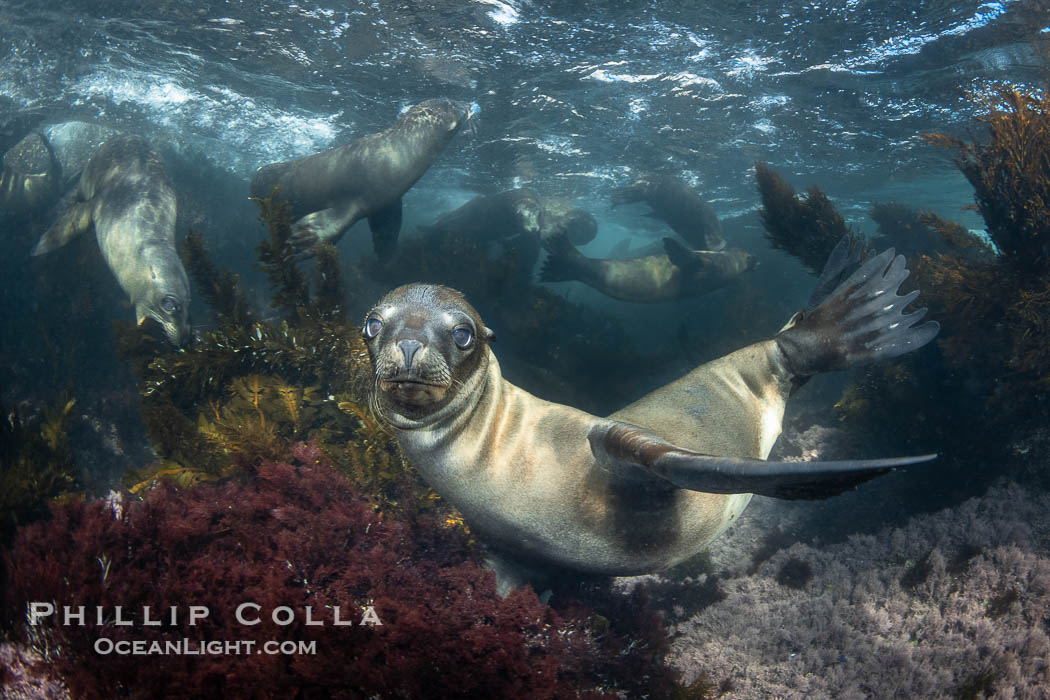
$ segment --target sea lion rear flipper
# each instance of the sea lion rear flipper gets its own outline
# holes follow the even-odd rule
[[[800,462],[777,462],[735,457],[715,457],[680,448],[640,428],[624,423],[611,422],[593,427],[589,436],[592,452],[600,465],[629,482],[663,482],[688,490],[719,494],[752,493],[783,499],[822,499],[836,495],[901,466],[926,462],[937,457],[933,454],[885,459]]]
[[[41,255],[62,247],[79,234],[84,232],[91,228],[94,208],[94,204],[91,200],[72,204],[56,223],[51,226],[41,237],[32,252],[33,256]]]
[[[916,326],[926,313],[925,307],[908,314],[902,312],[919,294],[918,289],[902,296],[896,292],[909,274],[903,256],[896,256],[892,248],[866,261],[849,274],[855,263],[856,253],[842,247],[841,241],[829,258],[818,292],[848,274],[817,306],[804,312],[775,337],[789,369],[798,378],[895,357],[919,348],[931,341],[939,332],[939,325],[932,321]]]
[[[703,260],[685,245],[675,239],[665,236],[662,240],[665,251],[671,263],[680,269],[684,274],[690,274],[703,265]]]
[[[402,222],[402,199],[398,198],[395,202],[369,216],[368,220],[373,239],[374,250],[379,260],[388,260],[395,250]]]

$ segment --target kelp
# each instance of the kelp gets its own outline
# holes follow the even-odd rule
[[[291,243],[292,234],[290,214],[290,207],[287,202],[279,198],[279,188],[275,187],[266,198],[252,198],[260,207],[260,219],[267,227],[270,237],[260,242],[257,248],[259,267],[268,276],[274,305],[290,318],[300,321],[300,315],[306,313],[310,305],[309,284],[295,261],[295,253]]]
[[[1012,381],[1008,395],[1029,396],[1032,386],[1040,393],[1050,389],[1050,191],[1050,96],[1045,91],[1029,92],[1010,86],[997,86],[985,96],[973,99],[986,112],[977,119],[986,127],[987,142],[969,142],[944,134],[924,134],[929,143],[953,150],[955,163],[973,187],[975,202],[999,254],[987,262],[974,263],[961,255],[948,255],[924,260],[925,274],[932,282],[929,298],[945,311],[946,337],[941,341],[948,355],[955,363],[966,364],[973,359],[972,347],[988,346],[990,336],[1004,345],[1002,355],[981,357],[990,376],[1008,376]]]
[[[165,345],[154,325],[122,326],[119,346],[139,375],[144,423],[160,460],[149,468],[128,472],[123,483],[138,494],[164,479],[183,486],[225,478],[261,461],[287,459],[289,446],[299,441],[315,441],[341,471],[349,475],[385,509],[398,508],[402,497],[414,507],[432,507],[438,499],[408,469],[392,436],[367,412],[372,370],[358,327],[345,318],[345,291],[338,254],[332,246],[318,246],[313,294],[289,244],[291,229],[286,206],[272,196],[258,201],[269,236],[259,247],[260,266],[267,274],[273,299],[285,317],[275,321],[260,321],[248,308],[237,277],[213,264],[199,234],[188,235],[186,258],[192,279],[216,312],[218,327],[201,335],[195,344],[176,351]]]
[[[941,133],[923,134],[928,143],[954,150],[954,162],[974,188],[977,207],[985,221],[990,236],[1011,268],[1025,275],[1044,276],[1050,267],[1050,220],[1046,217],[1050,208],[1050,96],[1044,91],[1029,93],[1010,86],[999,86],[992,89],[987,97],[973,98],[987,113],[977,119],[986,127],[987,143],[969,142]]]
[[[775,248],[782,250],[797,258],[815,275],[819,275],[831,251],[844,235],[857,236],[847,225],[825,193],[816,186],[812,186],[801,197],[792,186],[766,164],[762,162],[755,162],[756,179],[763,206],[760,216],[766,232],[766,237]]]
[[[238,276],[228,270],[220,269],[213,264],[205,246],[202,234],[198,231],[191,228],[186,236],[181,253],[183,261],[208,304],[223,324],[248,325],[253,321],[253,314],[239,284]]]
[[[49,502],[56,498],[74,493],[79,485],[69,437],[69,422],[77,399],[67,396],[59,399],[56,406],[46,407],[36,420],[27,420],[16,410],[7,411],[0,406],[0,522],[0,544],[4,544],[18,526],[46,516]]]

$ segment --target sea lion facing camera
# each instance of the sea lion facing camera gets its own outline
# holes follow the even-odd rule
[[[188,314],[190,295],[188,279],[175,246],[176,197],[160,154],[142,137],[121,135],[109,139],[96,151],[84,168],[76,194],[76,201],[55,224],[44,233],[33,252],[36,256],[52,251],[93,226],[103,258],[134,305],[139,324],[149,317],[157,321],[173,344],[180,347],[189,337]]]
[[[613,298],[625,301],[643,303],[658,302],[695,297],[722,287],[755,265],[755,257],[741,249],[731,248],[719,251],[690,250],[674,239],[664,238],[663,243],[666,254],[622,259],[598,259],[585,257],[562,235],[547,240],[544,245],[550,253],[539,276],[541,282],[580,281]]]
[[[725,245],[721,223],[711,206],[688,184],[675,176],[665,173],[648,173],[639,177],[629,185],[616,189],[612,196],[613,207],[625,204],[642,201],[648,203],[652,211],[651,215],[664,221],[693,248],[705,250],[721,250]]]
[[[523,572],[563,568],[603,575],[633,575],[665,569],[696,554],[743,510],[753,492],[780,498],[824,498],[902,465],[924,461],[933,456],[864,461],[778,463],[764,461],[780,432],[785,405],[793,385],[814,374],[899,355],[927,344],[939,330],[936,322],[914,327],[925,311],[902,314],[918,292],[899,297],[895,292],[909,272],[891,249],[861,265],[838,258],[824,279],[843,280],[823,302],[798,315],[772,339],[757,343],[701,366],[605,419],[540,399],[504,380],[488,344],[491,334],[473,307],[456,290],[420,283],[397,288],[382,299],[366,317],[363,332],[374,369],[374,407],[393,429],[404,452],[436,491],[459,508],[473,531],[495,551],[501,592],[523,582]]]
[[[336,243],[348,228],[362,218],[367,218],[372,232],[375,252],[380,259],[387,259],[395,248],[401,225],[403,196],[426,171],[452,138],[467,122],[471,114],[469,105],[446,99],[431,99],[413,106],[390,128],[310,156],[260,167],[251,183],[251,195],[260,199],[269,196],[275,186],[279,187],[277,197],[289,203],[294,220],[292,245],[303,256],[318,242]]]

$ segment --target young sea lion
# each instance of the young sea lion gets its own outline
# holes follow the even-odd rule
[[[664,173],[648,173],[639,177],[629,185],[615,190],[612,196],[613,207],[629,203],[644,201],[651,207],[651,215],[664,221],[693,248],[704,250],[720,250],[725,247],[722,226],[713,209],[690,185],[675,176]]]
[[[539,275],[541,282],[580,281],[615,299],[641,303],[658,302],[695,297],[722,287],[755,265],[755,257],[741,249],[731,248],[719,251],[690,250],[674,239],[664,238],[663,243],[666,254],[620,259],[598,259],[585,257],[563,236],[555,236],[544,242],[549,254]]]
[[[811,375],[904,354],[929,342],[939,330],[935,322],[915,326],[926,310],[902,313],[918,292],[899,297],[895,292],[908,274],[903,259],[890,250],[861,265],[851,256],[833,256],[821,287],[843,280],[823,302],[797,316],[772,339],[752,345],[701,366],[605,419],[540,399],[504,380],[488,342],[491,336],[475,309],[455,290],[421,283],[399,287],[384,297],[368,314],[362,328],[374,370],[374,407],[393,429],[402,449],[436,491],[458,507],[474,533],[494,550],[501,592],[523,582],[524,572],[561,568],[606,575],[630,575],[662,570],[694,555],[741,513],[753,492],[780,498],[824,498],[900,466],[927,460],[933,456],[864,461],[780,463],[764,461],[780,432],[785,405],[792,388]]]
[[[289,203],[294,222],[292,243],[300,255],[307,255],[317,242],[336,243],[348,228],[362,218],[367,218],[372,232],[375,252],[380,259],[387,259],[396,247],[402,219],[402,197],[426,171],[452,138],[471,117],[470,105],[446,99],[431,99],[413,106],[390,128],[310,156],[260,167],[251,183],[251,196],[259,198],[268,197],[275,186],[279,186],[278,198]]]
[[[93,155],[82,173],[76,194],[76,201],[55,224],[44,233],[33,252],[36,256],[52,251],[93,226],[104,259],[135,307],[137,320],[140,324],[148,317],[156,319],[173,345],[180,346],[189,338],[188,311],[190,293],[188,280],[175,246],[176,197],[160,154],[142,137],[122,135],[108,139]]]

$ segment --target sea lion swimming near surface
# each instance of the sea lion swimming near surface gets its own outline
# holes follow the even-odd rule
[[[619,188],[613,192],[612,199],[613,207],[625,204],[642,201],[648,203],[652,211],[651,215],[664,221],[693,248],[704,250],[720,250],[725,247],[722,225],[713,209],[691,186],[677,177],[664,173],[649,173],[639,177],[629,185]]]
[[[175,246],[176,197],[160,154],[142,137],[121,135],[109,139],[96,151],[83,170],[76,193],[76,201],[53,226],[44,233],[32,254],[44,254],[64,245],[75,236],[93,227],[104,259],[135,307],[137,321],[141,324],[147,317],[156,319],[173,345],[180,346],[189,338],[188,313],[190,294],[188,279]]]
[[[755,257],[741,249],[731,248],[719,251],[690,250],[674,239],[664,238],[663,243],[666,254],[622,259],[598,259],[585,257],[562,235],[549,240],[546,244],[549,254],[540,275],[541,282],[580,281],[609,296],[624,301],[644,303],[690,298],[707,293],[726,285],[742,273],[754,268]]]
[[[402,197],[426,171],[452,138],[467,122],[471,115],[471,106],[447,99],[431,99],[411,107],[388,129],[303,158],[262,166],[251,181],[251,196],[258,198],[268,197],[275,186],[279,187],[277,198],[288,203],[294,220],[292,244],[300,255],[307,255],[317,242],[336,243],[348,228],[363,217],[368,219],[376,255],[384,261],[395,249],[402,221]]]
[[[462,294],[441,286],[413,284],[390,291],[366,316],[363,333],[374,370],[374,407],[390,426],[406,455],[438,493],[458,507],[474,533],[494,551],[492,562],[502,594],[540,572],[567,569],[603,575],[634,575],[665,569],[693,556],[737,518],[754,493],[789,499],[825,498],[900,466],[932,459],[933,455],[864,461],[816,462],[765,462],[781,428],[786,401],[792,389],[811,375],[896,356],[923,346],[937,334],[936,322],[915,326],[926,310],[902,313],[918,293],[895,294],[908,273],[903,258],[889,250],[862,264],[848,255],[832,256],[824,281],[839,282],[821,303],[797,315],[775,336],[703,365],[604,419],[538,398],[506,381],[488,344],[492,334]]]

